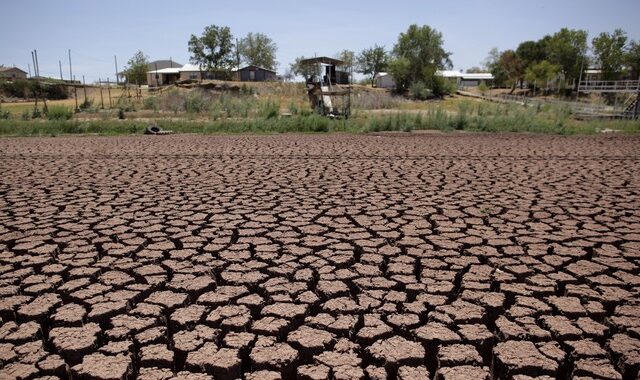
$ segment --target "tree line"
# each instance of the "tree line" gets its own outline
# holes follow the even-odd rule
[[[617,80],[627,77],[633,79],[637,79],[640,72],[640,41],[629,40],[626,33],[620,29],[616,29],[613,33],[604,32],[593,38],[589,49],[587,31],[564,28],[551,35],[547,35],[538,40],[525,41],[519,44],[517,48],[500,51],[496,48],[491,50],[485,62],[485,66],[494,76],[494,84],[498,86],[510,86],[513,92],[518,85],[522,86],[525,81],[531,86],[535,84],[542,88],[550,81],[557,79],[559,86],[564,86],[568,83],[573,83],[576,88],[581,75],[587,68],[594,66],[600,68],[602,80]],[[476,67],[469,71],[477,71]]]
[[[603,80],[614,80],[626,77],[636,79],[640,73],[640,42],[628,39],[626,32],[618,28],[612,33],[604,32],[593,38],[590,47],[587,41],[588,33],[583,30],[563,28],[559,31],[538,40],[523,41],[514,49],[499,51],[496,47],[490,51],[483,68],[473,67],[468,72],[490,71],[494,76],[494,84],[498,86],[510,86],[512,90],[526,82],[530,85],[536,83],[541,87],[558,78],[560,86],[571,82],[576,86],[582,72],[591,65],[597,65],[601,70]],[[364,75],[372,84],[377,73],[386,71],[392,74],[399,92],[409,92],[418,98],[443,95],[449,91],[448,84],[436,71],[452,68],[451,53],[444,50],[444,40],[442,34],[430,26],[412,24],[401,34],[391,49],[375,44],[357,53],[350,50],[342,50],[333,56],[345,62],[344,66]],[[210,25],[198,36],[192,34],[188,42],[191,63],[197,65],[203,70],[228,70],[241,64],[253,65],[275,70],[278,64],[276,60],[277,44],[264,33],[248,33],[244,38],[235,39],[229,27]],[[145,83],[148,58],[140,51],[129,60],[125,73],[130,83]],[[303,57],[297,57],[285,71],[284,78],[291,79],[295,76],[308,76],[307,68],[300,64]]]

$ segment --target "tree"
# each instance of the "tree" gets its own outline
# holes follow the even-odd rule
[[[353,51],[345,49],[339,52],[334,55],[334,58],[338,59],[344,62],[343,67],[346,69],[350,69],[354,67],[355,61],[355,54]]]
[[[587,46],[587,32],[583,30],[575,30],[563,28],[561,30],[550,37],[546,44],[546,51],[547,59],[550,63],[560,65],[562,73],[565,75],[566,80],[579,79],[582,66],[587,67],[588,63],[586,58]]]
[[[188,49],[191,54],[190,62],[208,70],[217,69],[228,69],[233,66],[235,60],[232,53],[234,47],[232,34],[229,27],[222,27],[214,25],[206,26],[203,33],[199,38],[192,34],[188,43]]]
[[[466,70],[466,73],[482,73],[486,72],[486,70],[480,67],[474,66]]]
[[[592,40],[593,50],[596,60],[600,66],[603,80],[616,80],[620,78],[625,60],[625,47],[627,40],[627,35],[622,29],[617,29],[611,34],[604,32]]]
[[[296,57],[294,62],[290,64],[290,70],[293,75],[298,76],[302,76],[306,78],[314,74],[314,69],[312,65],[304,65],[300,62],[306,58],[304,57]]]
[[[498,86],[502,86],[507,85],[511,86],[511,92],[513,92],[518,82],[523,79],[524,69],[522,62],[514,50],[508,50],[501,52],[496,48],[494,48],[490,51],[485,63],[486,65],[494,77],[494,83]]]
[[[128,83],[137,84],[147,84],[147,74],[149,62],[148,58],[140,49],[132,58],[128,60],[127,65],[124,70],[124,74]]]
[[[277,44],[263,33],[248,33],[247,36],[240,40],[238,49],[242,59],[246,64],[258,66],[272,70],[275,70],[277,65],[276,58]]]
[[[537,87],[546,87],[546,84],[557,76],[561,69],[559,65],[555,65],[546,60],[543,60],[527,68],[524,77],[527,82]]]
[[[420,26],[412,24],[405,33],[401,33],[395,46],[393,52],[395,59],[390,65],[390,71],[394,78],[399,89],[404,90],[408,89],[411,84],[418,82],[422,82],[432,89],[437,85],[436,72],[451,67],[450,53],[444,50],[442,34],[428,25]]]
[[[487,69],[494,77],[493,81],[496,86],[501,87],[505,84],[506,80],[505,72],[499,67],[500,55],[501,54],[497,47],[493,47],[489,52],[487,57],[484,62],[484,65]]]
[[[374,46],[363,50],[357,57],[356,60],[358,72],[363,74],[369,77],[373,86],[374,76],[384,70],[385,70],[388,64],[388,56],[384,47],[376,45]]]
[[[530,67],[541,61],[545,60],[546,56],[546,45],[550,37],[548,35],[542,39],[537,41],[526,41],[519,44],[516,50],[516,54],[517,54],[525,69]]]
[[[522,62],[519,58],[515,51],[511,50],[507,50],[501,53],[500,58],[498,62],[499,70],[501,70],[506,78],[509,85],[511,85],[511,94],[515,89],[518,81],[522,80],[525,72]]]
[[[640,80],[640,41],[631,41],[629,47],[625,56],[625,61],[630,69],[631,73],[631,79],[636,80],[636,79]]]

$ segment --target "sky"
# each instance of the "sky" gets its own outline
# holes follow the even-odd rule
[[[482,0],[432,1],[428,0],[360,1],[321,1],[278,0],[264,1],[118,0],[23,0],[3,2],[0,26],[0,64],[7,66],[15,65],[26,71],[31,63],[31,50],[37,50],[41,75],[59,77],[59,60],[62,64],[63,78],[69,79],[68,52],[70,48],[74,76],[80,80],[83,74],[88,82],[115,76],[114,55],[121,70],[136,51],[141,50],[152,60],[170,58],[185,65],[190,60],[187,43],[191,34],[200,35],[207,25],[229,26],[234,36],[240,38],[251,32],[264,33],[274,40],[278,47],[277,57],[280,74],[298,56],[332,56],[345,48],[358,52],[375,44],[391,49],[400,34],[412,24],[428,25],[442,33],[446,50],[451,52],[454,69],[459,70],[481,65],[492,47],[502,50],[516,47],[521,41],[538,39],[563,27],[589,30],[589,41],[600,33],[620,28],[627,32],[630,39],[640,40],[640,0]]]

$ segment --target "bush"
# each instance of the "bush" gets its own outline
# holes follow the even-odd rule
[[[209,110],[209,101],[203,92],[198,90],[194,90],[188,94],[185,98],[184,107],[185,111],[189,113],[200,113]]]
[[[50,120],[70,120],[73,116],[73,112],[70,108],[62,106],[50,106],[47,113],[47,118]]]
[[[91,109],[93,105],[93,101],[87,98],[79,105],[79,109],[83,111],[87,111]]]
[[[159,108],[159,103],[158,98],[154,96],[146,97],[143,101],[143,109],[148,110],[152,110],[157,111]]]
[[[419,100],[426,100],[432,97],[432,92],[430,91],[425,83],[421,81],[417,81],[411,85],[409,91],[412,98]]]
[[[274,118],[278,118],[280,109],[279,105],[272,101],[267,101],[267,102],[263,104],[261,112],[262,116],[268,119]]]
[[[481,82],[479,86],[478,85],[478,89],[482,95],[485,95],[488,90],[488,86],[484,83],[486,82]]]
[[[5,120],[10,119],[11,115],[9,111],[0,109],[0,119],[1,119]]]

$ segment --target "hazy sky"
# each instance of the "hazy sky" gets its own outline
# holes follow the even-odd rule
[[[622,27],[632,39],[640,39],[640,0],[485,0],[429,1],[425,0],[363,1],[306,1],[284,0],[260,1],[215,1],[115,0],[105,1],[77,0],[23,0],[3,2],[0,26],[0,64],[15,65],[26,70],[31,61],[30,50],[38,50],[41,75],[59,77],[58,60],[62,61],[64,78],[69,76],[67,49],[72,49],[73,72],[79,80],[83,74],[90,81],[107,77],[114,78],[114,54],[118,57],[119,70],[123,68],[130,57],[140,48],[153,60],[173,58],[176,62],[189,63],[187,44],[190,34],[200,34],[207,24],[228,25],[235,36],[241,37],[250,32],[263,32],[278,44],[279,73],[297,56],[332,55],[343,49],[358,51],[377,43],[391,49],[400,32],[405,31],[410,24],[427,24],[443,33],[446,50],[451,51],[454,69],[466,69],[480,64],[493,46],[500,49],[515,48],[521,41],[539,38],[565,27],[587,29],[590,33],[589,40],[599,33]]]

